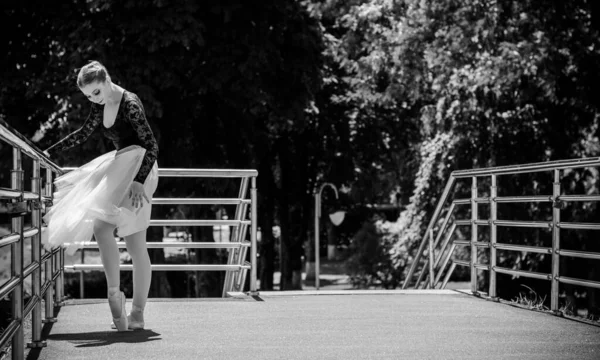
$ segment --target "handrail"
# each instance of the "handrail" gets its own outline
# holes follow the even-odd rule
[[[477,176],[494,175],[503,175],[533,172],[538,172],[559,169],[568,169],[585,167],[590,166],[596,166],[600,160],[600,156],[596,158],[568,159],[517,165],[512,165],[475,169],[457,170],[452,172],[451,176],[455,178],[459,178]]]
[[[258,176],[258,171],[253,169],[193,169],[171,168],[159,168],[158,172],[160,177],[193,177],[216,178],[249,178]],[[75,167],[66,167],[61,170],[70,171],[76,169]]]
[[[0,287],[0,297],[11,295],[12,301],[11,319],[0,335],[0,355],[10,339],[13,359],[24,359],[24,319],[31,313],[32,341],[26,345],[32,348],[43,347],[47,345],[41,338],[42,322],[55,322],[54,306],[62,301],[63,268],[56,265],[64,262],[63,252],[58,249],[48,251],[41,246],[41,238],[43,205],[52,197],[52,178],[63,173],[61,169],[44,155],[32,142],[16,131],[4,121],[0,119],[0,141],[10,144],[13,149],[11,179],[11,188],[0,188],[0,210],[12,217],[10,234],[0,237],[0,247],[10,246],[12,255],[11,268],[12,278]],[[30,176],[31,191],[24,191],[25,173],[23,166],[23,154],[33,160],[32,172]],[[23,266],[24,243],[25,238],[31,238],[32,255],[30,265]],[[27,303],[24,302],[24,279],[31,276],[31,297]],[[31,215],[31,227],[24,228],[26,215]],[[42,320],[41,299],[45,300],[45,319]],[[45,171],[45,185],[42,184],[43,176],[42,171]],[[42,271],[46,274],[42,283]]]
[[[227,249],[229,253],[228,264],[201,264],[185,265],[163,264],[150,266],[153,271],[226,271],[223,289],[223,297],[227,297],[232,292],[241,292],[244,287],[247,270],[251,270],[250,285],[250,294],[257,295],[256,250],[257,219],[256,214],[256,177],[258,172],[254,170],[222,169],[181,169],[159,168],[159,177],[198,177],[237,178],[241,179],[240,190],[237,198],[153,198],[153,205],[203,205],[207,204],[236,205],[236,214],[234,218],[226,220],[210,219],[150,219],[150,226],[173,226],[177,227],[198,226],[232,226],[231,242],[215,243],[193,242],[188,243],[158,242],[148,242],[148,248],[186,248]],[[103,270],[102,266],[83,264],[86,249],[98,248],[96,242],[85,242],[81,248],[82,264],[78,264],[66,266],[65,270],[79,272],[80,280],[80,295],[84,297],[84,271],[99,271]],[[252,251],[249,266],[244,265],[248,248]],[[248,225],[252,228],[249,242],[245,240]],[[245,220],[248,204],[252,207],[250,214],[250,220]],[[133,268],[128,265],[120,265],[121,270],[127,271]],[[250,199],[245,198],[250,184]],[[126,247],[122,242],[117,242],[118,248]],[[64,171],[71,171],[76,168],[68,167]]]
[[[61,168],[44,155],[33,143],[0,119],[0,140],[13,146],[13,164],[11,188],[0,188],[0,211],[9,212],[13,217],[11,233],[0,237],[0,247],[11,246],[13,257],[10,273],[15,275],[0,287],[0,297],[12,294],[12,319],[0,334],[0,359],[3,350],[11,339],[13,359],[24,359],[24,318],[32,312],[32,341],[26,345],[33,348],[47,346],[41,339],[42,324],[41,313],[41,298],[45,297],[45,322],[55,322],[54,306],[64,304],[64,270],[79,271],[82,278],[83,271],[102,270],[101,265],[80,264],[64,266],[64,248],[57,247],[49,251],[41,246],[41,234],[44,229],[41,220],[47,206],[51,206],[53,191],[53,179],[76,168],[70,167]],[[149,242],[148,248],[188,248],[227,249],[229,256],[227,264],[194,264],[176,265],[158,264],[151,267],[156,271],[174,270],[187,271],[226,271],[223,296],[227,296],[230,291],[239,292],[243,290],[247,273],[250,269],[250,295],[258,295],[257,282],[257,192],[256,179],[259,171],[252,169],[158,169],[159,177],[230,178],[241,178],[240,190],[237,198],[210,198],[204,199],[182,198],[155,198],[155,205],[236,205],[235,219],[227,220],[151,220],[150,226],[232,226],[231,242],[215,243],[196,242],[188,243],[169,243]],[[24,191],[23,186],[25,172],[22,167],[22,153],[33,159],[33,172],[31,177],[32,191]],[[32,238],[32,262],[24,268],[22,261],[24,238]],[[23,281],[28,275],[32,275],[32,297],[27,303],[23,302]],[[32,226],[24,229],[24,217],[31,213]],[[97,243],[87,241],[80,251],[97,247]],[[131,265],[121,265],[122,270],[132,270]],[[46,170],[44,185],[42,187],[42,170]],[[246,261],[246,255],[250,247],[250,262]],[[41,281],[41,271],[45,272],[45,282]],[[250,240],[245,239],[250,226]],[[118,242],[119,247],[125,247],[124,243]],[[13,206],[3,206],[3,202]]]
[[[35,144],[6,123],[5,121],[0,119],[0,139],[9,144],[14,148],[18,148],[33,159],[41,161],[42,166],[46,167],[58,173],[62,173],[61,168],[50,160]]]
[[[600,283],[587,280],[567,278],[559,275],[559,264],[560,256],[568,256],[581,258],[600,259],[600,253],[560,249],[560,229],[571,229],[600,230],[600,223],[576,223],[560,221],[560,211],[565,202],[585,201],[589,202],[600,201],[600,195],[562,195],[560,189],[560,175],[562,170],[586,167],[600,167],[600,158],[583,158],[537,163],[455,171],[451,173],[419,246],[402,287],[404,289],[408,288],[418,267],[422,266],[414,287],[417,288],[426,275],[425,286],[435,287],[449,262],[451,266],[443,280],[442,288],[444,288],[456,266],[466,266],[471,268],[471,291],[477,293],[476,269],[489,271],[489,297],[496,297],[496,273],[502,273],[551,280],[551,310],[558,311],[558,288],[560,283],[568,283],[600,288]],[[553,171],[553,195],[519,196],[497,197],[497,176],[538,172]],[[496,250],[547,253],[552,255],[552,273],[543,274],[527,271],[503,268],[496,266]],[[551,221],[513,220],[497,220],[497,203],[530,203],[532,202],[549,202],[553,204],[553,215]],[[547,229],[552,232],[552,248],[498,243],[496,231],[499,226],[508,227],[523,227]],[[471,197],[451,200],[441,227],[438,224],[443,210],[450,197],[450,193],[458,179],[472,178]],[[452,225],[445,238],[450,239],[453,235],[457,225],[470,225],[472,230],[470,240],[445,240],[437,252],[438,241],[446,230],[452,217]],[[490,197],[479,197],[477,191],[477,180],[482,177],[491,177]],[[451,259],[457,245],[469,246],[471,250],[471,261]],[[453,219],[454,208],[462,205],[471,205],[471,219]],[[490,243],[478,241],[476,228],[480,226],[490,226]],[[490,264],[477,264],[477,249],[486,249],[490,251]],[[488,220],[478,218],[478,207],[479,203],[490,204]],[[420,265],[423,254],[427,254],[424,263]],[[449,251],[445,251],[449,243],[453,244]],[[436,237],[433,229],[438,232]],[[434,235],[436,240],[432,242]]]

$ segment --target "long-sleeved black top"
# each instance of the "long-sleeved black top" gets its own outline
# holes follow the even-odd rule
[[[105,137],[111,140],[117,150],[133,145],[138,145],[146,149],[146,152],[139,170],[134,180],[143,184],[152,168],[157,158],[158,152],[158,146],[151,129],[147,121],[142,103],[136,94],[128,91],[124,91],[114,124],[110,128],[106,128],[103,124],[103,115],[104,105],[92,103],[91,111],[83,126],[46,150],[50,154],[66,150],[83,142],[101,125]]]

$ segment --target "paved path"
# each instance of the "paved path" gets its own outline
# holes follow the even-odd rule
[[[147,308],[147,330],[121,333],[109,329],[109,310],[106,301],[77,301],[62,307],[58,316],[59,321],[46,330],[48,347],[41,350],[31,350],[27,359],[109,360],[116,359],[228,359],[512,359],[600,359],[600,327],[480,299],[453,291],[359,292],[340,291],[310,295],[306,293],[261,293],[260,298],[185,300],[151,300]]]

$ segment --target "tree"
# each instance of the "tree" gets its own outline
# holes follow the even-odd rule
[[[29,137],[39,128],[43,129],[35,138],[43,148],[80,126],[87,115],[86,101],[73,85],[77,69],[89,59],[98,59],[107,66],[114,81],[137,93],[142,100],[161,149],[158,162],[163,167],[228,168],[270,168],[261,162],[273,160],[274,145],[304,128],[304,109],[319,83],[320,34],[296,1],[212,2],[200,4],[193,1],[73,1],[60,8],[51,8],[28,2],[22,7],[6,7],[3,14],[8,23],[21,30],[17,37],[7,36],[2,40],[10,55],[4,61],[5,77],[13,77],[2,85],[0,113],[8,114],[8,122]],[[191,196],[210,193],[217,195],[231,190],[234,185],[221,182],[182,184],[163,179],[158,190],[169,196],[175,186],[180,193]],[[98,135],[83,147],[85,153],[67,154],[56,160],[60,163],[81,163],[109,145]],[[37,104],[24,105],[28,99],[19,99],[26,87]],[[277,193],[264,188],[265,204],[274,204],[268,198],[278,199]],[[301,254],[296,247],[289,256],[299,260]],[[295,215],[285,216],[285,228],[289,221],[296,223]],[[33,33],[38,41],[28,42]],[[296,236],[293,230],[284,240]],[[158,208],[155,216],[165,215]],[[57,94],[46,99],[46,94]],[[195,154],[183,157],[179,154]]]

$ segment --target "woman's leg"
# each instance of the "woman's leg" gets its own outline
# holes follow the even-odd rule
[[[120,331],[126,331],[128,328],[128,321],[125,312],[125,299],[124,295],[120,290],[120,259],[119,252],[114,235],[114,225],[98,220],[94,221],[94,233],[100,252],[102,262],[106,277],[108,289],[108,302],[111,310],[114,326]]]
[[[132,259],[133,265],[133,290],[132,313],[131,315],[139,321],[143,321],[143,318],[137,317],[137,315],[141,315],[145,307],[149,292],[151,281],[151,265],[146,243],[146,230],[141,231],[125,237],[127,250]]]
[[[94,235],[99,247],[101,258],[105,273],[108,289],[108,294],[111,295],[119,291],[120,283],[120,259],[118,247],[114,235],[115,226],[100,220],[96,220],[94,223]]]

